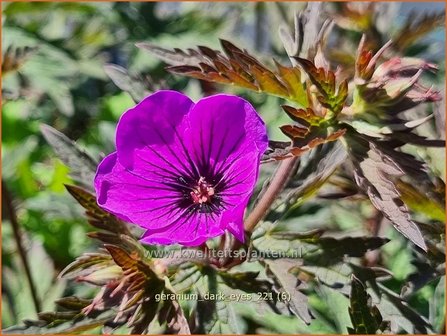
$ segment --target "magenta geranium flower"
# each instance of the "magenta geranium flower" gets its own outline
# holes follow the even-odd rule
[[[192,246],[201,244],[209,238],[223,234],[227,229],[240,240],[244,240],[243,215],[257,179],[261,156],[267,148],[268,141],[265,125],[251,105],[240,97],[223,94],[211,96],[194,103],[183,94],[173,91],[160,91],[148,97],[123,114],[118,124],[116,134],[116,151],[105,158],[98,167],[95,182],[98,203],[101,207],[123,219],[146,229],[141,241],[148,243],[168,244],[175,243]]]

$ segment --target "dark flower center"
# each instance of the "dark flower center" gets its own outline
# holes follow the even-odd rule
[[[197,184],[190,193],[191,198],[194,204],[212,203],[211,202],[211,200],[215,193],[215,191],[213,187],[208,183],[206,181],[204,177],[200,177],[200,178]]]
[[[181,193],[177,197],[177,205],[181,208],[185,209],[190,213],[218,214],[223,210],[226,203],[222,198],[222,194],[225,190],[226,184],[222,178],[221,174],[214,175],[208,174],[201,174],[197,173],[176,178],[176,183],[165,182],[166,185],[171,187]]]

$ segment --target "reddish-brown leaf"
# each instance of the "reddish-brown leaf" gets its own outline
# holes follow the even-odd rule
[[[320,94],[316,96],[322,105],[330,110],[335,114],[339,113],[343,107],[345,101],[347,97],[347,81],[342,81],[337,89],[337,85],[335,75],[331,70],[326,70],[323,68],[317,68],[314,63],[306,59],[298,57],[294,57],[308,75],[310,80],[315,86]]]

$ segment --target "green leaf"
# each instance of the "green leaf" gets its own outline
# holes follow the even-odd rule
[[[63,163],[70,168],[70,175],[73,180],[77,182],[88,190],[93,190],[93,182],[97,166],[96,162],[83,150],[78,147],[76,143],[68,138],[63,134],[50,126],[43,124],[41,126],[41,132],[46,140],[54,150]]]
[[[368,295],[364,286],[355,276],[352,276],[351,289],[349,313],[353,327],[354,328],[348,328],[350,334],[376,334],[377,331],[386,329],[385,328],[382,317],[377,307],[371,304],[371,297]]]
[[[230,272],[226,271],[224,272],[219,272],[220,277],[227,286],[234,289],[238,289],[247,292],[252,293],[265,292],[263,293],[271,292],[271,284],[265,280],[261,280],[257,279],[259,272]]]
[[[324,306],[319,309],[322,315],[316,317],[321,319],[325,318],[332,322],[335,326],[335,331],[334,333],[343,335],[348,333],[348,328],[347,328],[350,323],[350,319],[348,309],[349,300],[344,292],[338,288],[331,288],[324,284],[316,283],[315,291],[318,297],[322,302]]]
[[[277,62],[275,62],[279,72],[280,77],[282,78],[289,91],[292,100],[299,104],[300,106],[305,107],[309,105],[306,92],[303,85],[301,78],[301,73],[297,67],[286,67]]]
[[[402,199],[409,208],[416,212],[422,213],[429,218],[435,220],[439,221],[444,223],[446,218],[445,204],[438,202],[438,200],[434,198],[430,198],[427,194],[423,193],[416,188],[412,185],[408,183],[401,181],[397,182],[396,187],[400,194]]]
[[[308,75],[310,80],[317,88],[320,94],[316,97],[320,103],[331,111],[333,115],[337,115],[343,107],[348,95],[348,83],[346,79],[337,84],[335,76],[335,73],[330,70],[326,70],[323,68],[317,68],[314,63],[304,58],[294,57]]]
[[[378,297],[374,298],[373,293],[369,293],[373,298],[385,321],[391,321],[391,332],[394,333],[402,332],[402,328],[406,333],[413,334],[424,334],[433,333],[431,324],[429,322],[420,312],[412,308],[404,299],[381,284],[379,284],[381,294],[380,298]]]
[[[236,334],[241,333],[238,320],[231,302],[230,303],[218,296],[222,294],[222,292],[219,287],[217,276],[217,273],[212,268],[205,268],[202,273],[203,275],[196,284],[195,289],[199,296],[196,309],[196,329],[192,332],[195,334]]]
[[[111,258],[109,255],[101,253],[84,253],[59,273],[59,278],[76,278],[80,279],[93,272],[99,270],[105,269],[108,274],[102,274],[98,277],[93,277],[102,283],[103,283],[104,279],[113,279],[118,277],[121,275],[121,271],[113,267],[113,263]]]
[[[328,179],[344,161],[347,157],[347,153],[343,146],[340,142],[335,142],[331,147],[331,144],[320,147],[314,150],[314,155],[306,165],[302,164],[300,169],[294,177],[292,185],[288,186],[285,190],[287,194],[284,201],[291,206],[288,210],[289,211],[300,205],[306,200],[315,195]]]
[[[68,310],[80,311],[91,303],[91,300],[90,300],[79,298],[75,296],[71,296],[69,297],[65,297],[57,299],[55,302],[58,306]]]
[[[98,327],[102,326],[113,317],[114,311],[106,311],[95,317],[89,317],[83,316],[75,320],[71,320],[57,325],[53,327],[51,325],[47,326],[45,321],[27,321],[28,325],[22,326],[15,326],[2,330],[2,333],[7,334],[72,334],[90,331]]]
[[[445,318],[446,314],[445,299],[445,276],[442,276],[439,280],[438,284],[436,285],[435,290],[430,301],[430,321],[433,326],[436,333],[442,333],[445,327]]]
[[[112,80],[117,87],[124,91],[128,92],[134,101],[137,103],[149,94],[153,84],[149,82],[149,81],[137,76],[131,76],[126,69],[120,66],[113,64],[107,64],[103,67],[106,73]]]

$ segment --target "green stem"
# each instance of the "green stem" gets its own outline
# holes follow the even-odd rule
[[[34,306],[37,314],[41,311],[41,307],[40,302],[38,298],[36,287],[34,283],[32,278],[30,266],[27,258],[25,249],[22,243],[20,228],[17,218],[16,212],[12,202],[12,198],[9,191],[6,186],[4,181],[2,181],[2,194],[5,207],[9,215],[9,217],[13,231],[14,239],[15,239],[20,259],[23,265],[30,290]]]

